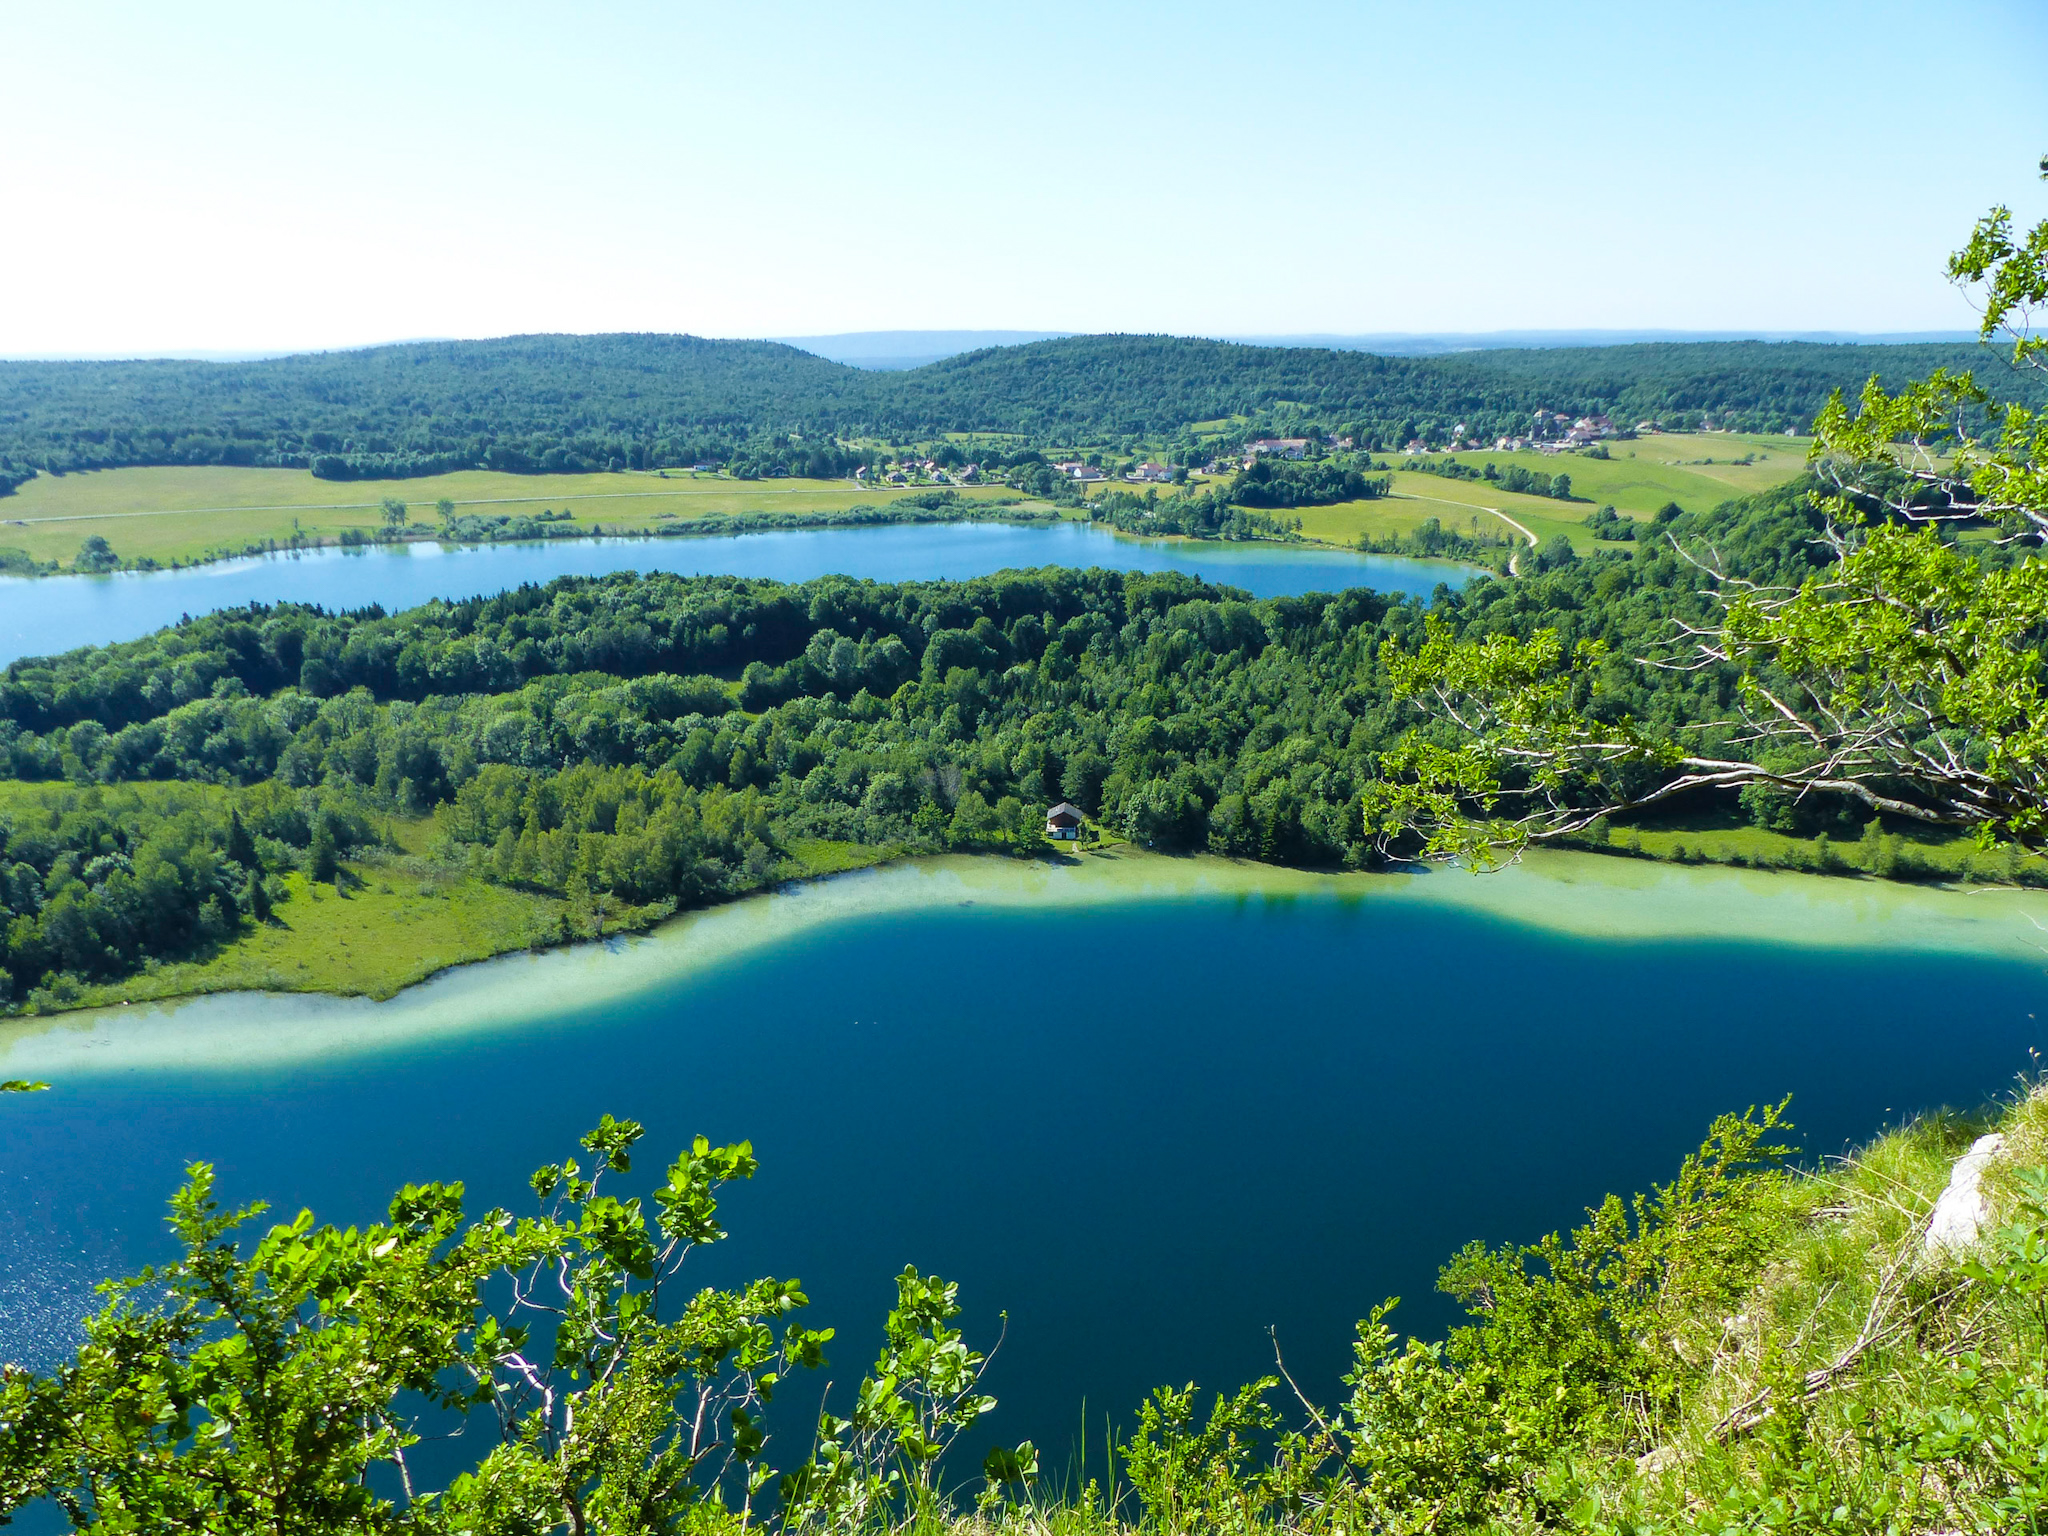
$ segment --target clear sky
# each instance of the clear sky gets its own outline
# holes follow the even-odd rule
[[[665,330],[728,336],[979,327],[1239,334],[1587,327],[1872,331],[1968,327],[1973,318],[1939,276],[1942,259],[1993,201],[2039,217],[2048,196],[2034,169],[2048,145],[2048,5],[2039,0],[1851,0],[1582,3],[1025,4],[359,3],[19,0],[0,9],[0,353],[266,349],[531,331]]]

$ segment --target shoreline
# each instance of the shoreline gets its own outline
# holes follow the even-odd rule
[[[1410,561],[1475,575],[1496,574],[1490,568],[1448,556],[1423,556],[1372,550],[1307,535],[1210,540],[1183,534],[1130,532],[1089,516],[1069,517],[1070,508],[1029,497],[961,497],[958,505],[941,509],[912,506],[896,511],[912,494],[960,493],[960,488],[929,487],[875,503],[811,512],[784,512],[765,507],[748,512],[712,512],[666,524],[606,527],[597,517],[587,526],[549,525],[564,531],[520,538],[456,537],[415,524],[401,537],[353,539],[317,534],[292,542],[270,539],[235,548],[221,546],[189,559],[125,561],[106,571],[79,571],[55,561],[34,562],[34,570],[0,569],[0,579],[39,581],[55,578],[169,575],[246,560],[433,545],[447,551],[613,539],[650,541],[878,527],[1000,523],[1028,527],[1075,523],[1103,530],[1116,540],[1139,544],[1257,546]],[[375,509],[375,502],[207,508],[152,508],[123,512],[76,513],[25,519],[8,518],[5,501],[0,499],[0,540],[7,528],[250,512],[363,511]],[[458,507],[485,509],[562,502],[569,496],[553,494],[462,501]],[[580,492],[578,501],[665,499],[670,492]]]
[[[1319,873],[1200,855],[1179,857],[1122,849],[1057,864],[968,854],[917,858],[801,881],[668,919],[648,931],[456,964],[383,1000],[325,992],[223,992],[0,1021],[0,1077],[48,1078],[142,1070],[217,1071],[327,1063],[414,1043],[578,1026],[576,1016],[595,1003],[636,995],[837,924],[951,906],[1012,910],[1078,910],[1144,901],[1413,902],[1577,941],[1756,945],[1781,948],[1980,955],[1995,962],[2048,964],[2048,893],[1999,888],[1960,890],[1815,875],[1662,864],[1567,851],[1542,851],[1521,864],[1486,876],[1445,869],[1396,873]]]

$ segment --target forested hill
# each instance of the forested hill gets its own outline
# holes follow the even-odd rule
[[[1524,429],[1537,407],[1572,415],[1609,414],[1622,424],[1681,415],[1690,427],[1709,414],[1718,424],[1753,430],[1803,430],[1834,387],[1855,391],[1874,373],[1896,384],[1935,368],[2000,367],[1990,352],[1968,346],[1777,343],[1691,343],[1533,350],[1507,349],[1429,358],[1395,357],[1318,348],[1257,346],[1166,336],[1085,336],[961,355],[886,379],[894,420],[914,429],[996,430],[1073,439],[1085,434],[1160,434],[1232,416],[1284,420],[1303,417],[1359,433],[1374,448],[1393,448],[1435,425],[1442,432],[1462,420],[1477,437]]]
[[[689,463],[698,440],[743,440],[764,431],[834,427],[866,418],[862,372],[780,344],[651,334],[521,336],[479,341],[415,343],[239,363],[170,360],[0,363],[0,458],[56,470],[150,463],[231,463],[310,467],[322,454],[411,473],[432,473],[487,462],[504,469],[605,468],[610,459]]]
[[[329,477],[432,473],[480,464],[516,472],[659,467],[732,456],[742,445],[793,433],[914,439],[943,431],[1021,433],[1042,446],[1175,434],[1195,423],[1235,417],[1275,428],[1306,425],[1350,432],[1381,450],[1464,423],[1476,437],[1523,429],[1536,408],[1699,427],[1701,420],[1748,430],[1804,429],[1831,388],[1857,389],[1874,372],[1896,383],[1938,367],[2000,367],[1990,351],[1958,346],[1838,346],[1803,343],[1700,343],[1482,352],[1435,358],[1397,358],[1305,347],[1261,347],[1165,336],[1085,336],[986,350],[895,373],[865,373],[780,344],[645,334],[417,343],[242,363],[175,361],[0,363],[0,474],[141,464],[228,463],[304,467]]]

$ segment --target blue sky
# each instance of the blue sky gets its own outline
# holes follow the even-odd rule
[[[275,348],[538,330],[653,329],[733,336],[966,327],[1243,333],[1450,331],[1567,327],[1878,331],[1966,327],[1972,316],[1939,276],[1943,258],[1991,202],[2048,212],[2035,166],[2048,146],[2048,7],[2035,0],[1905,3],[1156,5],[483,4],[64,4],[1,7],[0,353]]]

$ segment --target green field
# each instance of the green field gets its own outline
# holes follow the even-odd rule
[[[1517,465],[1543,475],[1569,474],[1576,499],[1569,502],[1505,492],[1492,483],[1400,470],[1401,456],[1386,456],[1394,468],[1394,490],[1390,498],[1300,509],[1304,534],[1319,541],[1350,546],[1362,535],[1382,538],[1408,532],[1432,515],[1456,531],[1469,532],[1474,514],[1500,528],[1491,512],[1505,513],[1544,540],[1562,533],[1583,553],[1602,547],[1584,526],[1584,518],[1601,505],[1613,505],[1620,514],[1646,521],[1670,501],[1694,512],[1708,510],[1729,499],[1767,489],[1796,477],[1805,467],[1808,443],[1802,439],[1746,434],[1668,434],[1608,444],[1609,460],[1578,454],[1467,452],[1454,457],[1475,467]],[[1749,465],[1732,462],[1749,455]]]
[[[479,470],[392,481],[326,481],[299,470],[226,467],[150,467],[40,476],[0,502],[0,546],[25,550],[34,560],[70,562],[88,534],[100,534],[124,560],[152,559],[165,565],[242,552],[252,545],[335,542],[344,531],[381,528],[380,502],[389,495],[409,504],[414,522],[433,526],[433,503],[445,496],[461,513],[518,514],[568,508],[579,528],[632,533],[657,529],[668,521],[706,517],[834,512],[858,505],[881,506],[914,492],[850,482],[789,479],[743,481],[685,471],[526,476]],[[1012,494],[999,487],[965,487],[961,495],[982,500]]]

